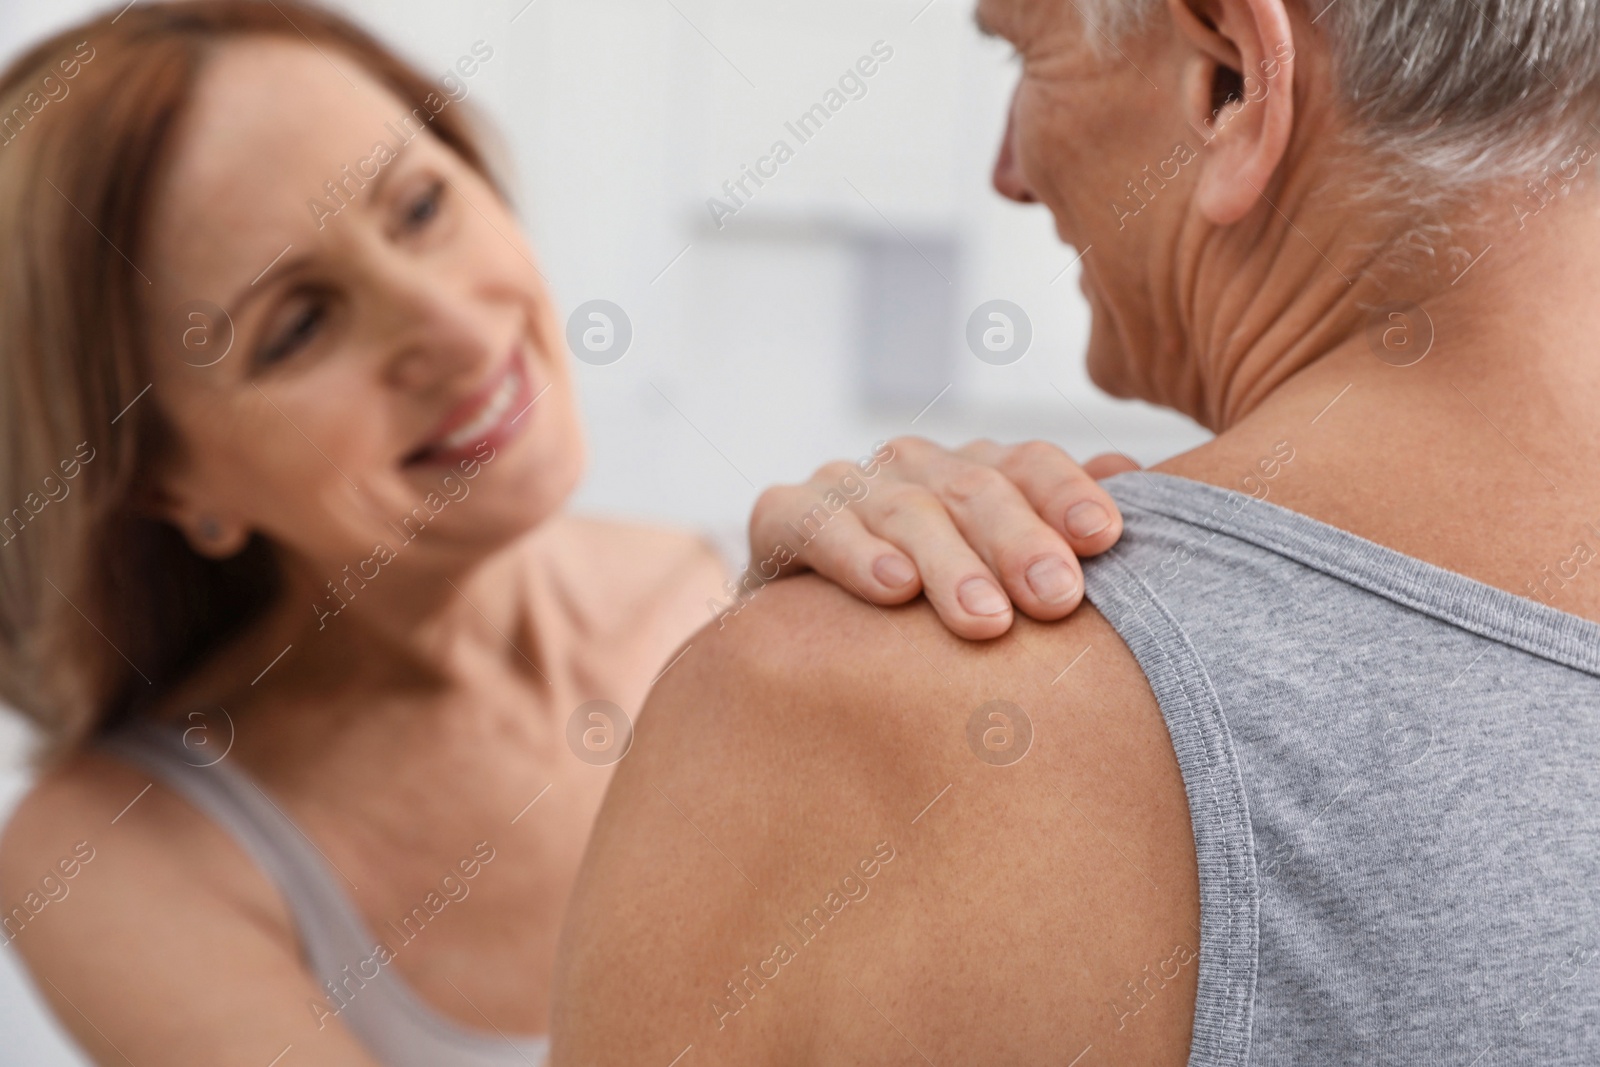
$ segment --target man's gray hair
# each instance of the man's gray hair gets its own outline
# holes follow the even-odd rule
[[[1389,153],[1417,169],[1417,176],[1437,190],[1462,189],[1511,178],[1536,178],[1545,166],[1555,171],[1581,145],[1600,150],[1600,0],[1289,0],[1311,16],[1331,51],[1336,89],[1365,147]],[[1071,0],[1091,25],[1090,38],[1107,53],[1111,42],[1140,31],[1165,8],[1165,0]]]

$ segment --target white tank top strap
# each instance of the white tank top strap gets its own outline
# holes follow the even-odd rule
[[[315,844],[257,782],[236,765],[201,746],[189,747],[182,729],[138,720],[115,728],[96,743],[103,750],[149,773],[223,828],[251,856],[283,896],[297,927],[304,963],[322,987],[323,996],[307,1006],[321,1021],[342,1021],[386,1067],[541,1067],[549,1051],[546,1035],[510,1035],[465,1027],[446,1017],[421,999],[389,964],[406,943],[395,935],[374,936],[345,889],[349,884]]]

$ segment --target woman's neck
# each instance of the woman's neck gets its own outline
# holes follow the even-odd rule
[[[199,669],[155,703],[152,713],[157,718],[181,718],[197,707],[223,706],[244,731],[259,709],[269,709],[275,733],[290,735],[293,721],[305,717],[309,731],[327,740],[339,732],[372,728],[363,720],[397,710],[413,720],[418,708],[492,707],[511,689],[525,689],[531,711],[555,674],[546,630],[561,613],[549,610],[550,594],[539,592],[542,572],[528,557],[538,547],[523,537],[471,569],[423,574],[387,567],[378,577],[362,584],[342,582],[336,593],[310,576],[311,568],[286,567],[285,587],[267,613],[227,643]]]

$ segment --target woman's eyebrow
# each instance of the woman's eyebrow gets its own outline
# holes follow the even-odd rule
[[[396,149],[392,150],[391,158],[386,162],[380,164],[378,173],[368,181],[368,188],[361,190],[365,200],[370,203],[378,199],[384,186],[397,165],[406,162],[410,159],[409,152],[412,146],[410,142],[404,142]]]
[[[257,295],[271,286],[260,284],[269,273],[280,275],[292,273],[304,266],[312,258],[309,252],[283,262],[283,258],[294,246],[290,243],[247,285],[242,288],[224,309],[230,318],[235,317]],[[392,158],[381,166],[379,173],[370,179],[366,179],[356,199],[368,204],[377,200],[385,184],[395,170],[397,164],[407,158],[405,154],[410,144],[405,144],[393,153]]]

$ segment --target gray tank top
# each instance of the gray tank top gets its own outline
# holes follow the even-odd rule
[[[1439,568],[1243,493],[1162,474],[1128,473],[1104,482],[1125,513],[1126,533],[1118,547],[1085,566],[1087,596],[1131,648],[1158,699],[1185,782],[1200,872],[1201,923],[1191,1065],[1600,1064],[1600,625]],[[1169,960],[1111,997],[1107,1012],[1125,1026],[1193,956],[1176,949]]]
[[[446,1017],[422,1000],[386,961],[403,950],[403,931],[374,936],[345,892],[338,877],[313,844],[273,800],[233,762],[185,745],[180,730],[138,721],[102,738],[99,745],[170,787],[227,830],[264,871],[282,895],[298,928],[303,960],[326,994],[306,1009],[324,1023],[335,1018],[349,1028],[385,1067],[540,1067],[546,1060],[549,1038],[467,1028]],[[381,942],[388,953],[375,952]]]

